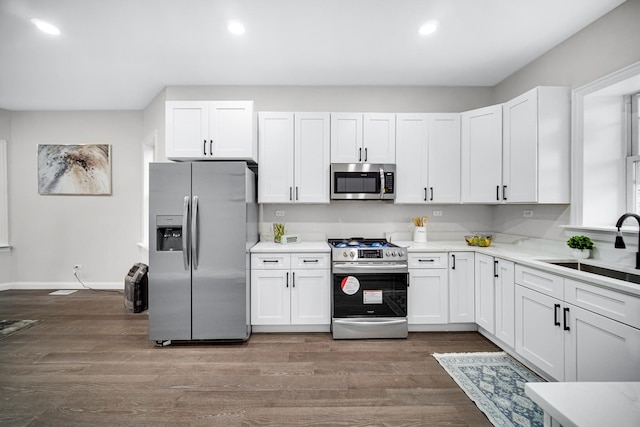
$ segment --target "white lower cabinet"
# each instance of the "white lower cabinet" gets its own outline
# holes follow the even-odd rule
[[[407,310],[409,325],[424,324],[448,324],[449,299],[448,292],[448,266],[446,253],[425,253],[423,254],[409,254],[409,270],[408,303]]]
[[[330,277],[329,254],[290,254],[251,254],[251,325],[328,325],[330,321]]]
[[[638,321],[639,298],[553,275],[530,268],[518,266],[516,270],[516,325],[515,352],[557,381],[640,381],[640,329],[636,328]],[[556,288],[539,291],[538,283],[556,283]],[[562,299],[549,295],[549,293],[565,295]],[[529,288],[536,285],[536,290]]]
[[[515,339],[514,330],[514,301],[515,266],[513,262],[491,257],[483,254],[475,254],[475,315],[476,323],[488,333],[513,349]]]
[[[474,287],[475,279],[474,252],[453,252],[449,254],[449,319],[450,323],[475,323],[475,292]]]

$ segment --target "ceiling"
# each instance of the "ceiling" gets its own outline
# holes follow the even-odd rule
[[[143,109],[165,86],[184,85],[392,85],[493,86],[625,1],[622,0],[148,0],[0,0],[0,108],[11,110],[60,110]],[[61,32],[57,37],[42,33],[30,21],[34,17],[57,25]],[[247,31],[241,36],[230,33],[226,26],[230,19],[242,20]],[[419,26],[430,20],[438,20],[438,31],[428,36],[418,34]]]

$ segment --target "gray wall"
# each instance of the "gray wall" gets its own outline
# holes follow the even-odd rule
[[[12,249],[12,281],[28,286],[43,287],[76,283],[72,271],[73,264],[83,264],[84,268],[79,275],[85,281],[95,286],[121,285],[129,268],[141,258],[137,243],[141,238],[141,206],[142,180],[141,167],[142,111],[120,111],[112,112],[12,112],[11,151],[9,157],[10,228]],[[112,196],[46,196],[38,194],[37,179],[37,144],[68,144],[104,143],[112,145]]]
[[[576,88],[640,60],[640,0],[628,0],[617,8],[507,78],[494,88],[494,102],[503,102],[539,85],[565,85]]]

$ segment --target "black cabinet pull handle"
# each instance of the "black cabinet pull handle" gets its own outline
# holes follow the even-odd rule
[[[427,201],[427,187],[424,187],[424,201]]]
[[[431,263],[435,262],[435,259],[420,259],[417,261],[422,262],[427,262]]]
[[[507,200],[506,193],[507,185],[503,185],[503,200],[507,201],[505,200]]]
[[[263,260],[263,263],[277,263],[280,261],[276,260]]]
[[[317,259],[312,259],[314,260],[308,259],[310,260],[305,259],[304,261],[303,259],[303,263],[317,263],[320,261]]]
[[[300,187],[296,186],[295,191],[295,200],[298,201],[299,199],[299,188]]]
[[[292,275],[292,287],[295,288],[295,272],[293,272]]]
[[[364,161],[367,162],[368,158],[368,150],[369,149],[365,148],[365,156]]]
[[[561,326],[561,325],[558,318],[558,311],[560,308],[560,304],[554,304],[554,326]]]
[[[434,193],[433,187],[430,187],[430,201],[433,201]]]
[[[288,289],[289,285],[289,272],[287,272],[286,275],[286,286]]]
[[[452,270],[455,270],[455,260],[456,262],[455,254],[450,255],[452,256]]]
[[[564,309],[564,314],[563,318],[564,324],[564,328],[562,328],[566,331],[570,331],[570,328],[568,322],[568,317],[570,308],[566,307]]]
[[[207,144],[206,138],[203,143],[203,156],[204,154],[206,157],[207,152],[206,154],[206,142]]]
[[[498,262],[496,259],[494,262],[494,277],[499,277],[498,272]]]
[[[292,187],[290,187],[289,192],[289,196],[291,202],[292,200]]]
[[[359,148],[359,161],[362,161],[362,148]]]

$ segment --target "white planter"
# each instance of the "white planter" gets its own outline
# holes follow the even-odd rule
[[[591,253],[592,252],[588,249],[571,249],[571,253],[574,258],[579,259],[586,259],[590,257]]]

